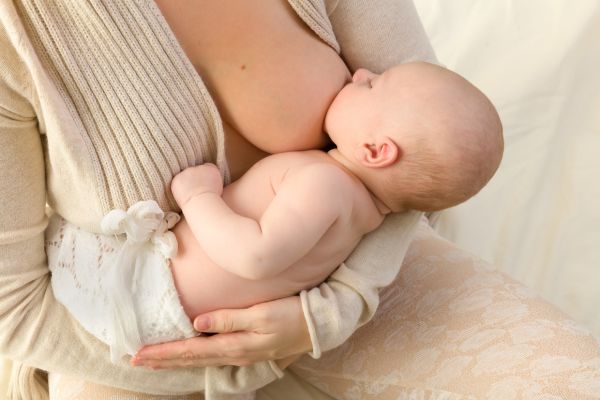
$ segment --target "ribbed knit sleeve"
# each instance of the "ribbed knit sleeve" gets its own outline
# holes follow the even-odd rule
[[[368,322],[374,316],[379,304],[379,290],[391,283],[398,273],[404,257],[423,213],[410,211],[402,214],[394,214],[387,217],[379,228],[365,237],[347,260],[321,285],[308,291],[302,291],[300,295],[303,309],[307,322],[313,348],[310,354],[313,358],[319,358],[322,352],[332,349],[340,345],[352,335],[356,329]]]
[[[310,355],[315,358],[320,357],[321,353],[341,345],[353,332],[372,318],[379,304],[379,289],[389,285],[398,273],[404,256],[422,213],[410,212],[405,214],[388,216],[380,227],[363,239],[350,257],[320,286],[301,293],[301,301],[310,332],[313,349]],[[379,74],[394,65],[409,61],[420,60],[436,62],[436,58],[414,6],[411,0],[327,0],[327,8],[334,33],[341,49],[341,53],[351,72],[363,66]]]
[[[359,68],[367,68],[379,74],[394,65],[416,60],[437,63],[436,58],[412,0],[371,0],[367,2],[362,0],[325,0],[335,5],[328,7],[329,15],[333,30],[340,47],[342,57],[352,72]]]
[[[42,147],[35,116],[31,108],[15,91],[24,88],[18,86],[18,72],[5,62],[0,62],[0,198],[2,202],[0,209],[0,348],[19,355],[26,354],[29,349],[44,346],[39,342],[47,340],[38,331],[30,331],[27,321],[37,324],[44,319],[42,315],[49,281],[45,265],[44,240],[44,231],[47,221],[45,215],[45,183]],[[2,52],[8,51],[0,35],[0,48]],[[13,87],[6,84],[8,80],[14,83]],[[0,59],[6,62],[7,56]],[[15,57],[7,60],[14,61]]]

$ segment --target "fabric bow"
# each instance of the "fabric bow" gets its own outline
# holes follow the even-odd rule
[[[180,219],[178,214],[171,212],[164,213],[154,200],[136,202],[126,211],[119,209],[114,209],[105,215],[101,223],[101,230],[108,235],[126,236],[125,241],[119,251],[113,264],[109,265],[107,269],[108,295],[112,317],[107,331],[109,336],[112,363],[117,363],[123,355],[128,354],[133,355],[142,345],[133,298],[136,291],[139,274],[150,252],[157,251],[167,259],[175,256],[177,252],[177,243],[175,235],[169,231]]]

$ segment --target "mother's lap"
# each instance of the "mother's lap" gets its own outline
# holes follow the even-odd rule
[[[543,395],[552,395],[570,399],[591,399],[600,392],[600,344],[593,336],[555,308],[509,277],[490,268],[488,264],[441,238],[422,222],[395,282],[381,291],[381,305],[372,321],[360,329],[340,347],[325,353],[318,361],[305,356],[290,367],[290,373],[283,379],[259,391],[257,399],[266,400],[280,398],[351,399],[395,399],[409,396],[437,399],[481,398],[516,399],[539,398]],[[51,383],[51,399],[64,399],[56,394],[80,390],[81,395],[71,399],[103,399],[118,395],[133,399],[202,399],[202,395],[157,397],[132,393],[63,377]]]
[[[477,398],[522,399],[553,395],[571,399],[594,399],[600,391],[600,345],[597,339],[558,310],[523,286],[500,272],[491,269],[490,265],[438,236],[426,224],[422,224],[410,248],[396,281],[381,292],[381,304],[372,321],[358,331],[343,345],[315,360],[305,356],[291,367],[296,374],[337,398],[394,399],[404,396],[451,399],[469,395]]]

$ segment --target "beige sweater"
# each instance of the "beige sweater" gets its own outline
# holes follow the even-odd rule
[[[215,162],[227,177],[223,130],[214,102],[153,1],[149,0],[112,1],[108,0],[0,0],[0,219],[0,352],[7,357],[44,370],[54,371],[121,388],[157,394],[180,394],[203,390],[206,382],[224,392],[277,378],[267,362],[244,368],[216,368],[156,371],[110,364],[108,348],[85,331],[53,297],[44,249],[45,204],[72,222],[97,233],[102,215],[114,208],[126,208],[138,200],[155,199],[164,210],[177,210],[168,188],[173,175],[186,167],[206,162]],[[314,357],[343,343],[356,329],[372,317],[378,305],[378,289],[388,284],[398,272],[406,246],[397,246],[420,216],[416,214],[389,217],[381,227],[361,243],[350,259],[319,287],[302,293],[301,297],[312,340]],[[360,66],[379,71],[398,63],[416,59],[436,61],[410,0],[288,0],[293,8],[311,29],[342,56],[352,71]]]

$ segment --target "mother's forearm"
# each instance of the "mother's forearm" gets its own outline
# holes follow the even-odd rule
[[[326,281],[317,287],[301,293],[302,306],[308,325],[313,347],[312,357],[318,358],[321,352],[329,350],[342,344],[354,331],[372,318],[379,304],[379,289],[390,284],[399,272],[402,261],[422,216],[421,212],[411,211],[406,213],[389,215],[378,229],[365,236],[351,255]]]

